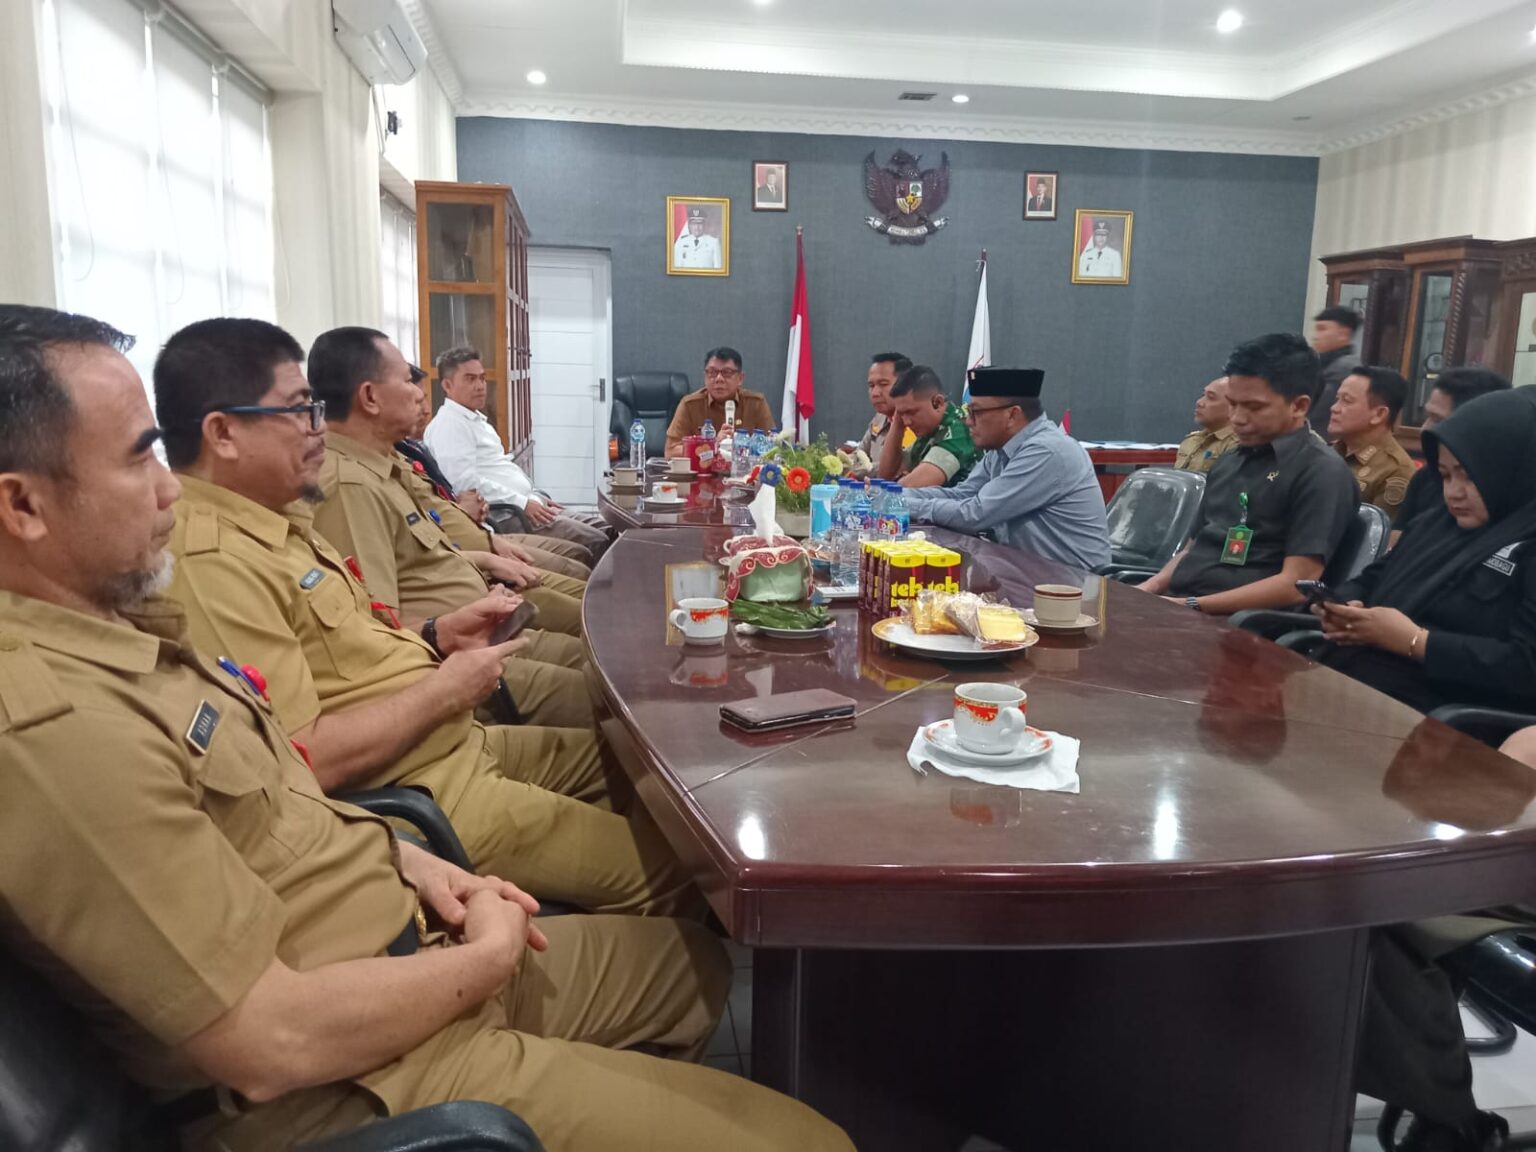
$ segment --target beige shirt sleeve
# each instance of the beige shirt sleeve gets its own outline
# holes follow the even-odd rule
[[[0,897],[26,934],[97,993],[166,1045],[180,1044],[215,1021],[238,1003],[274,959],[285,918],[283,905],[199,806],[199,790],[216,793],[209,803],[266,805],[255,774],[241,775],[215,731],[209,752],[192,766],[216,781],[194,786],[166,734],[145,718],[122,711],[107,715],[75,712],[48,724],[10,734],[0,744],[0,758],[6,765],[6,803],[0,806],[0,839],[9,862],[0,868]],[[81,747],[111,748],[112,771],[59,771]]]
[[[401,603],[395,533],[405,528],[396,509],[392,508],[371,485],[350,483],[342,479],[315,510],[315,530],[344,557],[351,556],[358,562],[369,596],[399,612]]]

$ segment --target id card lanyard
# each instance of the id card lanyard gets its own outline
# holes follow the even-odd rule
[[[1226,536],[1221,563],[1236,566],[1246,565],[1254,532],[1247,522],[1249,514],[1249,495],[1245,492],[1240,492],[1238,498],[1240,509],[1239,522],[1231,527]]]

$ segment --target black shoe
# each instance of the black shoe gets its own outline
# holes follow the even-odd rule
[[[1402,1140],[1394,1145],[1395,1152],[1496,1152],[1503,1148],[1508,1134],[1508,1124],[1503,1118],[1492,1113],[1482,1112],[1460,1128],[1414,1116]]]

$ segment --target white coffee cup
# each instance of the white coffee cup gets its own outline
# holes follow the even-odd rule
[[[613,468],[612,473],[614,485],[622,487],[632,487],[638,484],[640,479],[640,470],[632,467],[619,466]]]
[[[1037,621],[1043,625],[1065,627],[1075,625],[1080,615],[1083,596],[1083,589],[1075,586],[1056,584],[1041,584],[1035,586],[1033,607]]]
[[[652,494],[654,498],[668,502],[675,501],[678,497],[678,486],[675,482],[659,481],[654,484]]]
[[[954,730],[959,743],[968,750],[980,753],[996,753],[1009,751],[1017,744],[1026,727],[1027,693],[1011,685],[978,682],[957,685],[954,696]]]
[[[687,456],[668,458],[669,469],[673,474],[684,475],[691,475],[693,470],[691,459]]]
[[[694,597],[678,600],[678,605],[669,615],[669,622],[683,633],[686,641],[694,643],[712,643],[721,641],[725,638],[729,625],[729,606],[726,600],[712,597]]]

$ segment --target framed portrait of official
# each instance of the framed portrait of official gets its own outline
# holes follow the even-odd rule
[[[787,161],[753,161],[753,188],[752,211],[787,211],[788,203],[787,180]]]
[[[1133,211],[1076,209],[1075,216],[1072,284],[1127,285],[1130,279]]]
[[[1025,174],[1023,219],[1028,220],[1057,220],[1057,202],[1058,172],[1029,172]]]
[[[667,275],[728,276],[730,252],[730,200],[726,198],[711,198],[668,196],[667,201]]]

